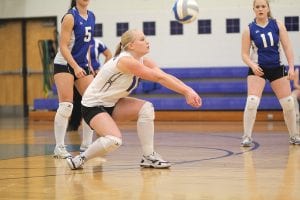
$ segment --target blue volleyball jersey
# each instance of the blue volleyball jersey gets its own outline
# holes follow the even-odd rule
[[[90,51],[91,57],[91,64],[94,70],[98,70],[100,66],[100,61],[98,60],[98,56],[106,50],[107,50],[107,46],[101,41],[96,39],[93,39],[91,43],[91,47]]]
[[[69,48],[74,59],[77,63],[79,66],[84,67],[88,66],[88,64],[87,53],[93,37],[94,33],[95,22],[95,18],[94,14],[90,11],[88,11],[88,16],[86,20],[82,17],[81,17],[78,11],[74,6],[73,8],[69,10],[67,14],[71,14],[74,18],[74,25],[70,43]],[[65,65],[67,64],[67,62],[62,55],[60,51],[59,50],[54,61],[55,63]]]
[[[251,55],[251,59],[260,66],[263,67],[269,68],[273,67],[277,67],[281,65],[281,58],[280,45],[279,30],[277,23],[275,19],[269,19],[269,20],[268,24],[264,27],[257,25],[255,21],[249,24],[250,35],[251,41],[252,50]]]

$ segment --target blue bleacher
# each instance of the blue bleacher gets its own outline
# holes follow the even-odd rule
[[[151,102],[152,102],[156,110],[174,110],[172,111],[179,110],[190,110],[188,111],[195,110],[230,110],[243,110],[245,105],[246,99],[246,97],[208,97],[202,98],[203,105],[201,108],[197,109],[191,107],[191,106],[187,105],[184,98],[180,97],[174,98],[176,97],[164,98],[165,99],[159,98],[154,97],[152,98],[142,98]],[[263,97],[260,103],[259,109],[264,110],[276,110],[280,109],[280,105],[278,100],[276,99],[278,98],[270,97]]]
[[[248,70],[248,68],[243,66],[244,67],[211,67],[191,68],[169,68],[163,69],[164,71],[182,79],[201,78],[239,78],[246,77]]]
[[[248,68],[244,66],[242,67],[218,67],[196,68],[167,68],[162,70],[173,75],[180,79],[199,93],[202,98],[203,106],[199,109],[204,110],[243,110],[245,105],[247,92],[247,85],[246,80]],[[185,104],[185,98],[166,88],[157,83],[141,80],[139,86],[133,91],[132,96],[147,100],[153,103],[156,110],[197,110]],[[261,101],[259,109],[264,110],[279,110],[281,109],[280,105],[271,88],[269,83],[267,83]],[[57,98],[50,98],[46,99],[34,99],[34,110],[56,110],[58,106],[58,102]],[[54,86],[53,90],[56,95],[56,89]]]
[[[228,82],[215,81],[211,82],[201,81],[202,80],[197,81],[193,80],[195,81],[184,81],[187,85],[191,87],[200,94],[222,93],[243,94],[247,92],[247,85],[246,81],[232,81]],[[174,94],[176,93],[156,83],[151,82],[147,81],[141,81],[141,82],[138,87],[133,93],[136,94]],[[264,87],[264,92],[268,93],[272,93],[273,92],[270,86],[270,84],[266,84],[265,89]]]
[[[34,110],[56,110],[58,107],[58,98],[36,98],[38,99],[34,99]]]

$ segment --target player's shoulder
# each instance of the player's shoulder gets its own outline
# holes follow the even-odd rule
[[[88,10],[88,14],[90,17],[91,15],[94,21],[95,19],[95,14],[92,12],[94,11]]]
[[[255,19],[249,23],[248,24],[247,28],[250,29],[255,28],[257,25],[255,21]]]
[[[92,15],[95,15],[93,11],[92,10],[88,10],[88,13]]]
[[[272,22],[276,24],[277,24],[278,27],[280,27],[284,26],[283,22],[281,20],[275,19],[271,19]]]
[[[242,30],[242,34],[249,34],[250,32],[251,27],[249,26],[246,27]]]
[[[76,14],[73,8],[70,8],[64,15],[61,20],[61,22],[67,21],[74,20],[74,18]]]

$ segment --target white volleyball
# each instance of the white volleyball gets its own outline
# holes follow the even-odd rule
[[[197,19],[199,12],[199,7],[197,2],[195,1],[197,0],[176,0],[176,1],[173,6],[173,10],[175,18],[177,21],[183,24],[190,23]]]

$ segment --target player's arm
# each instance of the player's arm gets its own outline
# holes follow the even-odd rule
[[[297,67],[295,70],[295,76],[293,82],[293,84],[294,88],[299,90],[300,89],[299,80],[299,70]]]
[[[66,60],[69,65],[74,69],[75,74],[78,78],[83,76],[84,74],[85,76],[84,72],[77,63],[72,56],[68,46],[71,39],[71,37],[74,25],[74,19],[72,15],[70,14],[66,14],[68,15],[65,15],[63,20],[62,22],[61,29],[60,46],[60,50],[63,56]]]
[[[155,66],[151,64],[146,62],[145,64],[149,64],[146,66],[142,64],[133,58],[128,56],[121,58],[118,63],[117,66],[119,70],[125,73],[129,73],[146,80],[159,83],[167,88],[185,96],[186,100],[188,104],[194,107],[200,107],[202,103],[200,98],[196,92],[181,81],[177,79],[176,81],[171,75],[170,75],[166,73],[161,70],[158,70]]]
[[[289,70],[288,77],[291,81],[293,79],[295,75],[294,74],[294,57],[292,47],[292,45],[289,39],[287,30],[283,23],[277,20],[277,22],[279,29],[280,41],[281,43],[286,56],[289,67]]]
[[[258,76],[262,76],[263,75],[263,71],[262,70],[258,65],[258,64],[252,61],[250,57],[250,50],[251,46],[250,31],[248,26],[243,32],[242,35],[241,56],[243,61],[243,62],[251,68],[254,74]]]
[[[88,64],[89,68],[93,75],[94,77],[96,74],[93,68],[92,64],[91,51],[91,47],[93,46],[89,46],[87,54]]]
[[[181,82],[181,80],[180,80],[174,76],[166,73],[162,70],[160,68],[154,61],[150,59],[145,57],[143,60],[143,64],[147,67],[149,67],[153,69],[153,70],[157,70],[162,73],[163,73],[167,76],[168,76],[178,82]]]
[[[133,58],[131,57],[124,57],[119,60],[118,64],[118,68],[123,72],[132,74],[145,80],[148,80],[153,82],[157,82],[170,89],[181,94],[185,94],[187,92],[188,88],[183,84],[175,84],[178,82],[176,82],[168,76],[161,70],[159,70],[155,67],[151,65],[146,66],[142,64]]]
[[[103,50],[103,54],[105,58],[104,63],[105,63],[110,59],[112,58],[112,54],[110,50],[110,49],[107,48],[104,52]]]

